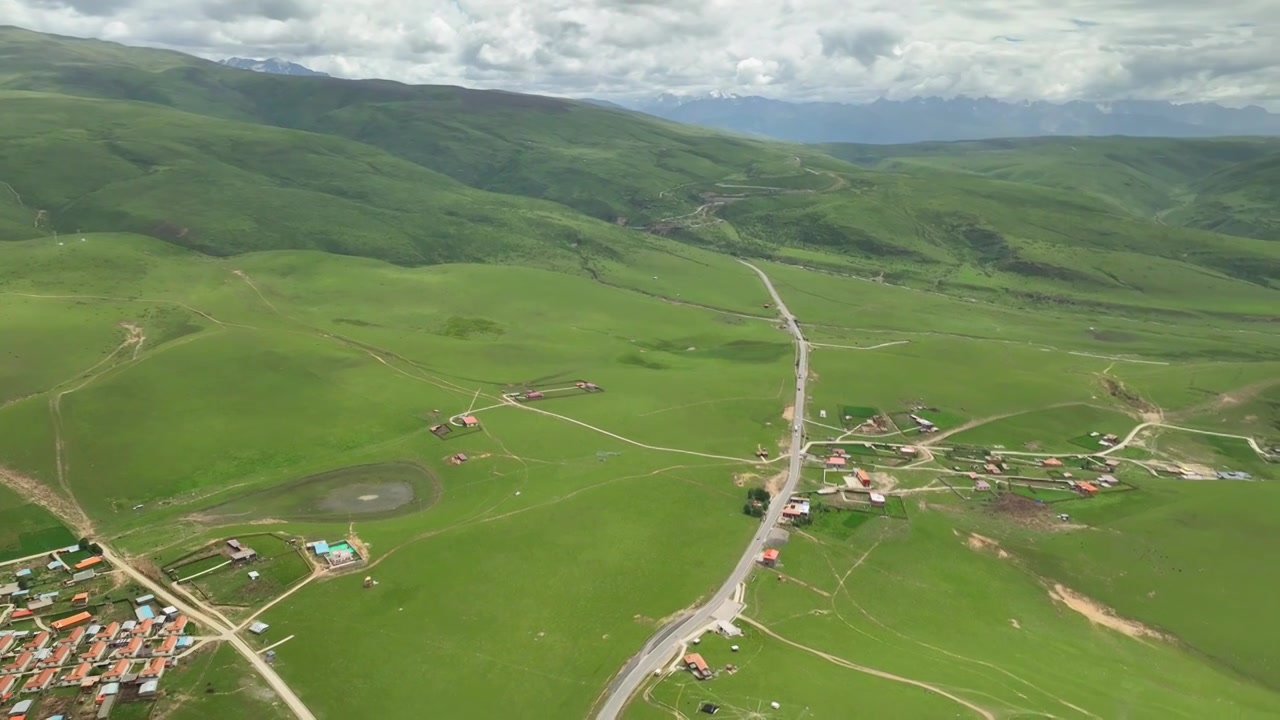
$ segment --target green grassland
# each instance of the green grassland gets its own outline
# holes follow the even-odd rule
[[[298,551],[283,540],[269,535],[245,536],[244,542],[258,553],[259,559],[247,565],[221,568],[191,581],[202,597],[216,605],[249,608],[259,605],[282,593],[311,572],[312,566]],[[181,570],[184,575],[191,575],[194,568],[186,567]],[[250,571],[259,572],[257,580],[248,577]]]
[[[164,676],[162,686],[164,697],[152,704],[150,717],[163,717],[178,720],[196,720],[209,717],[252,717],[267,720],[292,718],[292,714],[287,707],[265,683],[247,667],[246,663],[228,644],[220,644],[197,651]]]
[[[741,512],[744,482],[762,482],[784,466],[754,460],[756,445],[780,450],[796,352],[758,278],[734,256],[758,258],[813,343],[808,423],[856,407],[888,414],[928,406],[948,442],[1072,452],[1089,431],[1123,434],[1143,417],[1225,436],[1152,428],[1118,456],[1201,463],[1275,476],[1238,436],[1280,440],[1279,336],[1271,330],[1280,284],[1280,254],[1262,229],[1269,220],[1265,143],[1099,140],[1075,151],[1064,141],[882,149],[799,148],[730,137],[571,101],[503,93],[238,72],[181,55],[1,29],[0,41],[0,238],[0,325],[0,408],[0,461],[15,487],[86,515],[95,538],[160,568],[249,532],[364,543],[369,561],[353,573],[321,573],[264,613],[259,648],[282,639],[276,669],[318,716],[420,716],[424,697],[438,716],[579,718],[652,632],[717,587],[758,525]],[[825,512],[784,546],[780,570],[752,576],[742,653],[707,642],[709,659],[742,667],[705,685],[674,675],[631,706],[637,717],[686,713],[704,694],[743,718],[780,701],[779,717],[873,715],[944,718],[971,712],[943,691],[1001,717],[1268,717],[1280,713],[1276,657],[1264,627],[1275,585],[1265,571],[1277,504],[1270,484],[1152,480],[1136,463],[1122,472],[1139,490],[1055,503],[1080,526],[1013,515],[935,482],[942,460],[909,468],[881,453],[879,463],[914,491],[892,500],[899,521],[857,511]],[[201,653],[173,679],[155,712],[168,718],[283,715],[282,707],[225,647]],[[251,585],[245,568],[222,568],[193,582],[218,603],[259,607],[307,572],[301,557],[260,549],[264,578]],[[7,488],[0,490],[0,558],[71,542],[70,531]],[[1091,622],[1049,594],[1058,582],[1170,637],[1134,639]],[[516,404],[504,395],[579,380],[605,388]],[[428,428],[467,412],[481,427],[438,438]],[[224,562],[214,556],[183,565],[182,577]]]
[[[990,534],[1005,521],[957,510],[945,511],[930,501],[931,509],[913,512],[911,523],[871,520],[849,533],[834,534],[815,523],[811,536],[794,537],[783,549],[781,571],[794,580],[780,583],[772,572],[760,571],[749,582],[747,615],[783,640],[748,625],[741,671],[693,687],[683,673],[661,683],[651,691],[651,703],[689,708],[688,700],[705,696],[722,699],[731,709],[754,709],[777,699],[796,718],[795,705],[849,709],[860,705],[844,694],[849,684],[866,684],[900,694],[889,715],[915,717],[977,716],[972,711],[901,682],[916,681],[953,694],[1002,718],[1050,713],[1056,716],[1198,717],[1206,713],[1261,718],[1277,712],[1276,696],[1222,666],[1214,667],[1174,643],[1132,638],[1096,625],[1051,599],[1043,580],[1026,570],[1037,567],[1021,555],[997,556],[995,550],[967,548],[965,536],[952,530],[958,518]],[[899,676],[902,680],[879,679],[801,649],[797,645],[870,669]],[[1082,532],[1051,536],[1064,544],[1107,533]],[[717,664],[738,659],[714,654],[721,640],[712,638],[708,659]],[[628,717],[657,716],[638,706]],[[804,677],[822,677],[825,682],[805,682]]]
[[[1280,143],[1270,138],[1238,138],[1195,140],[1117,138],[1045,138],[921,144],[901,146],[832,145],[823,147],[832,155],[862,164],[911,173],[946,171],[979,175],[1013,183],[1041,185],[1093,197],[1128,215],[1249,237],[1276,239],[1274,179]]]
[[[950,443],[1051,453],[1058,452],[1075,454],[1104,449],[1095,443],[1082,447],[1080,437],[1088,441],[1090,433],[1113,434],[1123,438],[1139,421],[1115,409],[1081,404],[1020,414],[996,420],[957,434],[948,439]]]
[[[27,503],[7,487],[0,485],[0,562],[45,552],[75,543],[75,537],[52,515],[40,507]]]

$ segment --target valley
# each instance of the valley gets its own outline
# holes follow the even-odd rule
[[[1272,140],[1068,140],[879,147],[795,145],[718,134],[623,111],[539,96],[311,76],[263,76],[176,54],[0,28],[0,181],[0,424],[0,587],[79,539],[111,569],[85,599],[96,620],[113,619],[144,593],[192,618],[195,648],[173,660],[157,697],[123,694],[111,717],[418,717],[424,706],[445,717],[694,718],[708,704],[727,717],[1272,717],[1280,713],[1280,674],[1265,625],[1276,583],[1264,540],[1275,534],[1280,440],[1280,254],[1268,229],[1264,158],[1280,150]],[[19,588],[0,602],[0,632],[33,634],[73,612],[69,596],[28,614]],[[95,691],[68,686],[34,696],[37,711],[66,705],[92,717]],[[97,688],[112,662],[86,671]]]

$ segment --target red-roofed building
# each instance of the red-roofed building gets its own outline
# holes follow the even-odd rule
[[[88,677],[92,667],[91,663],[81,663],[73,670],[62,678],[59,682],[60,685],[66,687],[79,685]]]
[[[154,628],[154,619],[148,618],[136,625],[132,633],[136,636],[145,638],[150,636]]]
[[[14,675],[5,675],[0,677],[0,702],[8,701],[12,696],[18,681],[18,677]]]
[[[155,654],[159,656],[168,656],[174,654],[179,638],[176,636],[169,636],[161,643],[155,651]]]
[[[143,646],[143,638],[134,638],[125,645],[116,649],[111,656],[115,658],[135,658]]]
[[[76,570],[83,570],[100,564],[103,560],[101,556],[94,556],[85,559],[79,562],[74,566]]]
[[[1041,461],[1041,465],[1044,467],[1062,467],[1063,463],[1060,459],[1054,458],[1047,458]]]
[[[101,677],[105,681],[117,680],[125,675],[128,671],[130,667],[130,661],[126,659],[117,662]]]
[[[120,622],[112,622],[105,627],[94,637],[97,639],[109,641],[115,638],[119,631],[121,626]]]
[[[86,627],[77,627],[69,634],[60,639],[59,643],[71,646],[72,647],[78,646],[84,639],[87,632]]]
[[[468,415],[461,418],[463,426],[469,428],[473,427],[477,427],[479,423],[477,418],[471,415]]]
[[[74,615],[51,622],[50,627],[56,631],[61,631],[66,629],[86,622],[92,619],[91,613],[83,611]]]
[[[869,473],[864,469],[858,467],[855,471],[855,475],[859,483],[864,487],[869,487],[871,480]]]
[[[52,635],[47,631],[42,631],[37,634],[22,647],[26,650],[36,651],[44,648],[49,645],[52,639]]]
[[[825,462],[827,468],[839,468],[843,467],[847,464],[847,460],[844,456],[834,455],[835,456],[828,457]]]
[[[765,550],[762,556],[762,564],[772,567],[776,564],[780,554],[779,550],[772,548]]]
[[[165,671],[166,663],[166,658],[154,658],[148,665],[139,675],[140,678],[154,679],[161,677]]]
[[[108,643],[100,640],[93,643],[87,651],[81,654],[81,659],[87,662],[98,662],[104,658],[109,648]]]
[[[87,607],[90,596],[88,592],[82,592],[73,596],[71,603],[73,607]]]
[[[689,653],[684,658],[684,662],[686,666],[696,678],[702,680],[709,679],[712,675],[708,665],[700,654],[696,653]]]
[[[9,665],[4,668],[4,672],[9,673],[17,673],[24,672],[31,668],[35,661],[35,655],[31,652],[23,652],[16,657]]]
[[[37,667],[48,668],[58,667],[66,663],[72,655],[72,648],[68,646],[64,645],[59,647],[43,660],[38,663]]]
[[[27,681],[22,690],[23,693],[31,693],[40,692],[48,688],[56,675],[56,671],[52,669],[46,669],[39,673],[30,677]]]

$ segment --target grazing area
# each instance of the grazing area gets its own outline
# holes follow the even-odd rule
[[[1271,638],[1280,436],[1280,254],[1272,233],[1271,140],[1052,140],[893,147],[800,147],[716,134],[589,103],[505,92],[243,72],[180,54],[3,28],[0,38],[0,551],[1,633],[59,620],[151,633],[159,612],[188,649],[155,699],[130,685],[110,717],[399,718],[438,717],[723,717],[1264,718],[1280,715],[1280,657]],[[37,714],[72,703],[76,681],[38,697]]]
[[[389,517],[427,509],[438,499],[439,481],[427,468],[413,463],[403,462],[354,466],[326,472],[283,483],[204,510],[202,515],[227,523],[252,519],[277,518],[285,520],[321,522]]]

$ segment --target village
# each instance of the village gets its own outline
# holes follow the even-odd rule
[[[0,565],[0,672],[0,709],[8,719],[67,720],[74,718],[108,718],[118,703],[154,699],[160,692],[165,673],[197,646],[190,620],[173,606],[161,606],[153,595],[118,590],[113,571],[92,548],[76,545]]]

